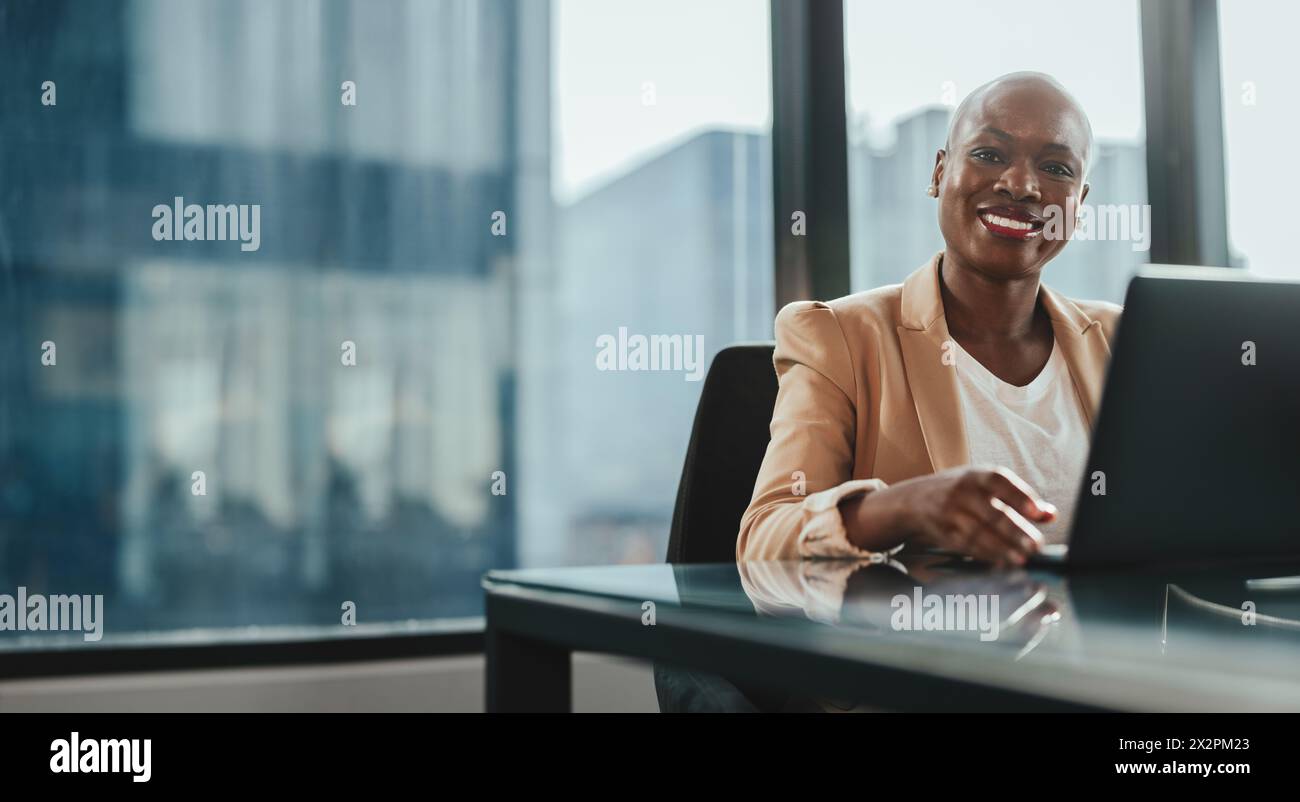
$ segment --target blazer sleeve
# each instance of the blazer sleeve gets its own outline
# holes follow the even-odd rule
[[[776,345],[774,359],[779,387],[770,427],[771,436],[749,506],[742,518],[736,549],[737,561],[788,560],[812,557],[881,557],[849,543],[838,506],[844,499],[886,487],[880,479],[852,480],[856,435],[856,379],[847,343],[832,308],[820,302],[790,303],[779,312],[775,324]]]

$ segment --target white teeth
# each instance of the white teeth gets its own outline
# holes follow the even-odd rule
[[[1005,228],[1022,231],[1029,231],[1034,229],[1033,224],[991,214],[982,214],[982,218],[990,224]]]

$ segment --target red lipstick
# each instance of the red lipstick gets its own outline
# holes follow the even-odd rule
[[[1001,205],[984,207],[977,210],[977,217],[987,230],[996,236],[1021,241],[1029,241],[1040,236],[1046,221],[1042,217],[1022,207]]]

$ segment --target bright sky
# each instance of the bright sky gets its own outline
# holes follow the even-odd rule
[[[553,173],[557,200],[566,202],[700,131],[721,128],[760,131],[771,128],[768,0],[554,0]],[[1024,19],[970,0],[926,0],[910,3],[846,0],[845,25],[850,118],[855,131],[869,118],[872,141],[885,141],[894,120],[925,106],[959,99],[982,82],[1012,70],[1035,69],[1053,74],[1080,99],[1101,139],[1133,141],[1144,135],[1138,0],[1095,0],[1087,4],[1049,2],[1036,4]],[[1280,0],[1236,0],[1221,5],[1229,172],[1230,222],[1234,243],[1260,271],[1300,276],[1300,264],[1288,268],[1280,209],[1281,189],[1269,178],[1268,132],[1296,130],[1300,107],[1287,97],[1300,63],[1290,32],[1300,27],[1300,5]],[[1241,82],[1256,82],[1257,105],[1241,104]]]
[[[1091,119],[1097,137],[1135,141],[1144,130],[1138,0],[1094,0],[1084,5],[1056,1],[1032,4],[1032,13],[1007,13],[1011,7],[959,0],[926,0],[908,3],[885,3],[878,0],[845,0],[845,32],[850,109],[855,120],[868,113],[874,127],[891,125],[896,119],[926,105],[943,103],[946,89],[957,102],[980,84],[1000,75],[1019,70],[1039,70],[1055,76],[1078,98]]]
[[[761,131],[771,126],[769,20],[767,0],[555,0],[553,7],[553,62],[556,91],[552,93],[555,196],[565,202],[698,131],[722,128]]]
[[[1291,160],[1290,145],[1300,124],[1300,106],[1296,104],[1295,82],[1300,73],[1300,56],[1293,36],[1300,24],[1300,4],[1278,0],[1233,0],[1220,4],[1221,45],[1230,235],[1234,247],[1246,255],[1251,269],[1261,274],[1300,279],[1300,265],[1289,239],[1295,224],[1290,220],[1285,171]]]

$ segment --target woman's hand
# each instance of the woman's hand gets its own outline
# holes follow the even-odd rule
[[[1042,538],[1035,525],[1055,519],[1056,507],[1040,499],[1031,487],[1007,468],[985,468],[965,466],[930,475],[917,477],[842,503],[841,509],[849,540],[861,548],[879,551],[905,541],[964,554],[998,566],[1021,565],[1042,546]]]

